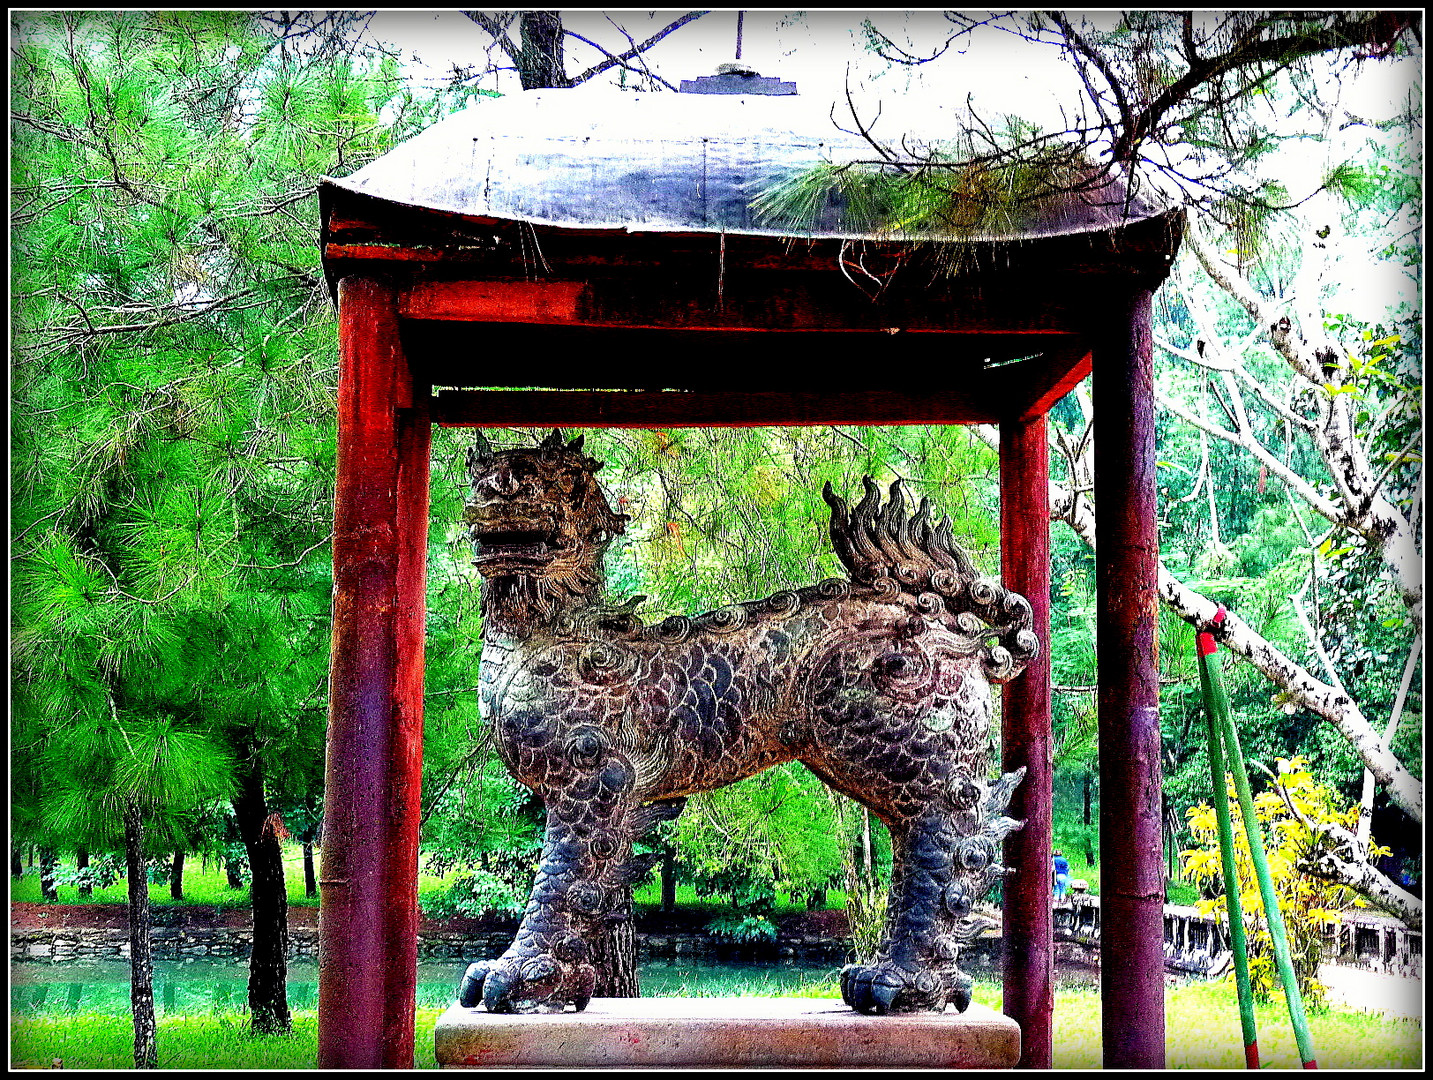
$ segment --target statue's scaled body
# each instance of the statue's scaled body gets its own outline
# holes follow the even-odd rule
[[[932,526],[925,503],[908,518],[898,482],[884,505],[873,481],[853,510],[827,488],[835,550],[852,576],[650,626],[603,597],[603,551],[627,520],[612,511],[593,476],[602,465],[554,432],[539,448],[493,451],[481,440],[468,457],[473,493],[465,513],[484,580],[480,702],[506,767],[545,800],[547,821],[541,865],[515,941],[502,957],[471,964],[459,990],[460,1004],[502,1012],[587,1005],[596,982],[589,943],[607,918],[627,917],[622,897],[649,865],[632,857],[632,842],[658,821],[678,816],[688,795],[726,785],[779,763],[798,759],[831,786],[870,808],[891,830],[894,858],[886,938],[874,962],[842,970],[845,1001],[866,1014],[967,1007],[971,981],[955,966],[959,947],[979,929],[971,908],[999,872],[999,840],[1019,824],[1001,814],[1022,771],[987,781],[992,682],[1013,678],[1037,651],[1027,600],[978,575],[943,524]]]

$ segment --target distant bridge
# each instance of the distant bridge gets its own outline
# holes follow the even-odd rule
[[[1405,977],[1422,978],[1421,933],[1390,917],[1363,912],[1345,912],[1339,924],[1328,928],[1324,942],[1325,962]],[[1201,914],[1195,907],[1164,905],[1164,956],[1167,969],[1203,975],[1219,975],[1232,964],[1232,955],[1226,930],[1213,914]],[[1084,946],[1084,958],[1096,961],[1100,940],[1100,897],[1076,893],[1055,906],[1055,940]]]

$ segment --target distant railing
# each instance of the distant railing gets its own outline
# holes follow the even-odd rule
[[[1344,913],[1339,924],[1329,928],[1324,941],[1324,955],[1330,962],[1389,974],[1418,978],[1423,974],[1421,931],[1409,928],[1391,917],[1362,912]]]
[[[1339,923],[1328,928],[1324,936],[1324,955],[1327,962],[1405,977],[1422,978],[1421,930],[1411,929],[1391,917],[1361,912],[1344,912]],[[1220,922],[1213,914],[1203,914],[1193,907],[1170,905],[1164,907],[1164,956],[1167,969],[1211,976],[1222,973],[1233,962],[1227,934]],[[1098,949],[1100,942],[1100,898],[1075,892],[1056,904],[1054,915],[1055,938]]]

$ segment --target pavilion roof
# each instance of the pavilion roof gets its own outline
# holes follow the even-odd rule
[[[679,233],[711,233],[835,239],[1004,241],[1104,231],[1163,214],[1170,210],[1145,186],[1134,192],[1114,178],[1092,189],[1033,200],[991,222],[988,214],[960,232],[905,234],[854,222],[835,199],[811,222],[771,221],[752,211],[752,199],[766,187],[820,163],[880,162],[878,150],[847,121],[843,132],[832,104],[820,97],[626,92],[599,86],[526,92],[482,101],[440,122],[345,178],[323,178],[321,188],[365,195],[400,206],[563,228]],[[970,119],[955,109],[937,105],[920,111],[920,131],[904,131],[895,141],[916,152],[937,144],[951,145],[970,136]]]

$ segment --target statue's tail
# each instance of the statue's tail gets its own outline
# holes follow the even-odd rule
[[[942,608],[955,616],[967,632],[990,639],[985,647],[987,673],[992,681],[1003,682],[1017,676],[1039,652],[1039,642],[1031,630],[1032,614],[1028,599],[1004,588],[998,580],[981,575],[966,552],[952,539],[950,518],[931,523],[929,499],[922,499],[914,515],[907,515],[900,479],[891,484],[889,500],[882,504],[880,491],[873,478],[865,477],[865,496],[851,509],[826,483],[822,493],[832,512],[830,531],[834,549],[855,584],[868,586],[880,593],[904,592],[917,598],[921,610],[933,615]]]

